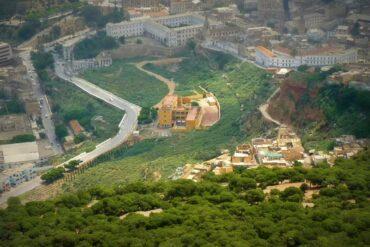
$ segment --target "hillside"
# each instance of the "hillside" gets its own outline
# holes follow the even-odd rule
[[[307,170],[299,166],[288,169],[275,169],[259,168],[217,177],[210,174],[202,182],[196,183],[186,180],[156,183],[141,183],[125,184],[112,188],[99,187],[73,194],[65,194],[51,201],[41,201],[30,202],[23,206],[17,198],[9,199],[7,210],[0,210],[0,246],[182,246],[342,246],[368,246],[370,242],[368,230],[370,226],[369,181],[370,152],[366,151],[351,160],[338,160],[333,168],[324,165]],[[264,194],[265,187],[287,179],[293,182],[303,181],[307,182],[299,188],[289,187],[281,191],[273,190],[268,194]],[[309,183],[313,185],[317,193],[311,200]],[[314,203],[309,207],[303,207],[302,200]]]
[[[325,148],[321,140],[345,134],[349,134],[354,135],[359,138],[366,138],[370,137],[370,92],[366,91],[360,91],[345,85],[340,85],[330,84],[326,82],[326,76],[319,72],[311,73],[294,72],[291,76],[282,83],[280,92],[272,99],[268,110],[270,114],[281,122],[294,127],[300,132],[307,147],[318,147]]]
[[[221,105],[221,120],[208,130],[196,131],[185,133],[177,133],[168,138],[146,139],[129,148],[124,147],[100,159],[97,164],[78,176],[70,185],[70,189],[91,187],[97,184],[112,185],[122,182],[139,180],[144,178],[151,179],[154,172],[160,173],[162,178],[166,179],[178,167],[190,162],[202,161],[215,157],[222,148],[233,148],[239,143],[244,142],[248,139],[266,132],[269,126],[264,122],[258,111],[258,105],[265,101],[275,88],[270,82],[270,75],[252,65],[237,63],[233,60],[228,60],[228,64],[223,69],[213,66],[217,56],[208,53],[208,56],[190,56],[181,63],[176,71],[171,71],[167,68],[155,67],[155,72],[172,79],[177,83],[176,92],[184,93],[193,90],[199,90],[199,84],[216,95]],[[139,78],[144,78],[143,73],[137,69],[132,69],[132,65],[128,64],[131,73],[127,78],[134,78],[138,74]],[[114,74],[113,69],[120,70],[118,66],[113,66],[109,73]],[[124,90],[120,94],[128,94]],[[127,66],[121,62],[122,67]],[[93,73],[98,76],[98,71]],[[102,70],[102,74],[107,72]]]

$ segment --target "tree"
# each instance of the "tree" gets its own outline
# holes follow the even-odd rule
[[[41,71],[46,69],[49,68],[53,68],[54,64],[54,59],[51,53],[50,52],[46,52],[41,51],[37,52],[31,52],[31,58],[34,66],[37,71]]]
[[[18,143],[27,142],[31,142],[35,141],[36,138],[35,137],[33,134],[24,134],[15,136],[11,139],[11,143]]]
[[[41,26],[41,25],[40,21],[36,20],[29,20],[31,21],[27,21],[18,29],[17,34],[18,38],[23,41],[24,40],[30,39],[37,31]]]
[[[51,169],[41,176],[41,178],[44,182],[49,183],[51,183],[63,177],[64,175],[65,169],[61,167],[57,168],[53,168]]]
[[[360,24],[361,23],[357,22],[353,25],[351,32],[352,35],[356,37],[360,35]]]
[[[246,191],[245,196],[246,201],[251,204],[256,204],[263,201],[265,197],[264,192],[260,189],[254,189]]]
[[[196,47],[196,43],[194,39],[189,39],[186,44],[187,48],[195,55],[196,53],[195,51]]]
[[[116,40],[112,37],[107,36],[105,32],[98,32],[94,37],[82,40],[81,42],[77,43],[73,51],[76,58],[77,59],[84,59],[93,58],[97,56],[101,51],[106,50],[110,50],[118,47],[119,46]]]
[[[144,42],[140,39],[137,39],[136,42],[136,44],[142,44]]]
[[[102,16],[102,14],[99,8],[95,6],[91,5],[87,5],[82,9],[81,14],[85,21],[89,26],[96,26],[98,21],[101,20]]]
[[[219,52],[217,52],[215,58],[216,64],[217,62],[218,68],[219,70],[223,70],[225,66],[229,61],[229,56],[223,53]]]
[[[77,144],[78,144],[86,140],[86,137],[84,133],[81,133],[77,135],[74,137],[74,143]]]
[[[69,162],[70,163],[64,165],[65,168],[69,170],[67,171],[72,171],[76,170],[78,166],[82,161],[80,160],[73,160]]]
[[[147,107],[143,107],[140,112],[138,119],[139,124],[147,124],[151,123],[156,119],[157,115],[157,110],[153,108]]]
[[[68,135],[68,131],[64,124],[58,124],[60,125],[56,125],[55,130],[56,136],[57,136],[59,140],[64,140],[62,139]]]
[[[294,187],[288,187],[288,188],[281,192],[280,194],[280,198],[285,201],[297,202],[301,202],[303,199],[303,193],[301,189]]]
[[[121,36],[119,39],[119,40],[121,44],[125,44],[126,42],[125,36]]]

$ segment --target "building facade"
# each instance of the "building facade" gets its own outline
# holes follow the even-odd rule
[[[339,50],[327,52],[324,51],[320,52],[319,50],[296,56],[293,56],[279,52],[270,50],[262,46],[258,46],[255,50],[255,58],[257,63],[265,67],[280,67],[293,68],[298,67],[302,65],[315,66],[322,66],[340,64],[353,63],[358,60],[357,49]]]
[[[187,13],[176,15],[153,18],[142,18],[129,21],[124,21],[120,23],[108,23],[106,26],[107,35],[113,37],[118,38],[123,36],[125,37],[148,36],[160,42],[164,45],[170,47],[179,47],[185,45],[188,40],[194,37],[203,30],[204,18],[194,13]]]
[[[0,42],[0,66],[3,65],[8,65],[10,63],[13,58],[13,56],[12,49],[10,45],[6,43]]]
[[[89,69],[93,69],[107,67],[111,66],[113,61],[110,54],[106,52],[101,52],[99,55],[94,58],[90,59],[72,60],[67,63],[67,67],[72,71],[76,73]]]

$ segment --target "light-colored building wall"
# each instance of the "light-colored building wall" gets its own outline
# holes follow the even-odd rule
[[[153,18],[138,19],[131,21],[126,21],[114,24],[110,23],[107,24],[106,29],[107,35],[113,37],[118,38],[123,36],[130,37],[146,35],[156,40],[169,47],[177,47],[185,45],[188,40],[196,36],[202,29],[204,22],[204,18],[194,13],[186,13],[188,14],[183,14]]]
[[[292,68],[297,67],[301,65],[316,66],[322,66],[338,64],[353,63],[358,60],[357,49],[352,49],[335,52],[336,53],[306,55],[300,56],[285,56],[269,50],[265,48],[256,47],[255,57],[257,63],[265,67],[281,67]],[[265,51],[268,50],[269,52]]]

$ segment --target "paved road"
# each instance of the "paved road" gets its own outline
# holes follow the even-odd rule
[[[15,188],[13,188],[9,191],[4,193],[0,196],[0,206],[1,208],[5,208],[6,207],[6,203],[8,199],[9,198],[18,196],[35,188],[38,187],[41,183],[42,182],[40,176],[37,177],[29,181],[23,183],[19,185]]]
[[[50,142],[55,153],[60,154],[64,152],[61,146],[56,137],[55,132],[54,124],[51,118],[52,116],[52,112],[46,96],[42,91],[39,83],[39,79],[36,73],[31,60],[30,56],[30,52],[27,50],[20,53],[20,57],[22,58],[23,63],[27,69],[29,79],[32,83],[32,87],[35,97],[39,100],[41,113],[42,122],[47,136]]]
[[[62,79],[72,83],[87,93],[106,102],[107,103],[124,111],[125,113],[119,125],[119,132],[114,137],[110,138],[99,144],[96,147],[93,151],[86,153],[87,152],[82,153],[63,163],[57,166],[58,167],[62,166],[72,160],[80,160],[84,162],[88,162],[113,149],[119,146],[128,139],[128,138],[137,127],[137,121],[141,108],[138,106],[116,96],[108,91],[104,90],[89,82],[80,78],[70,76],[65,73],[64,63],[56,60],[55,67],[56,75]],[[42,182],[39,176],[37,178],[18,186],[10,191],[3,194],[0,198],[0,204],[4,204],[9,197],[18,196],[41,185]]]
[[[55,65],[55,71],[57,76],[64,80],[68,81],[72,83],[87,93],[113,106],[125,111],[125,114],[119,124],[119,131],[114,137],[110,138],[103,142],[97,145],[95,149],[88,153],[83,153],[69,160],[76,160],[78,159],[84,162],[90,161],[107,152],[117,147],[127,140],[127,139],[137,127],[137,121],[141,108],[138,106],[118,97],[115,95],[107,91],[102,89],[95,85],[83,79],[72,76],[65,68],[64,61],[56,60]]]
[[[268,99],[265,103],[259,106],[259,109],[261,113],[265,119],[278,125],[278,126],[282,126],[283,124],[277,120],[272,117],[268,112],[268,107],[271,99],[280,91],[280,87],[278,87]]]

